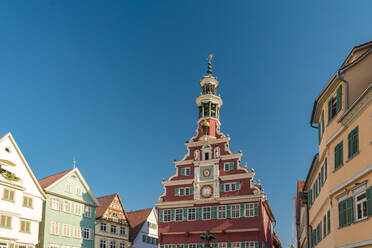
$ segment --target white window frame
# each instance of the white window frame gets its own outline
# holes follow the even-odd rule
[[[188,213],[187,217],[188,221],[192,221],[196,220],[196,208],[188,208],[187,211],[187,215]]]
[[[183,209],[175,209],[175,221],[183,221]]]
[[[366,203],[367,205],[367,200],[366,191],[363,191],[353,196],[354,204],[354,217],[355,221],[361,221],[368,218],[367,212],[367,208]],[[358,206],[360,205],[362,209],[361,210],[362,217],[360,219],[358,216]],[[358,197],[361,197],[364,193],[364,198],[360,200],[358,200]],[[363,215],[363,213],[365,210],[366,215]],[[362,210],[365,209],[364,211]]]
[[[107,224],[105,223],[101,223],[100,226],[100,231],[105,232],[107,232]]]
[[[203,207],[202,210],[202,219],[205,220],[210,220],[211,218],[211,207]]]
[[[86,217],[91,218],[92,216],[92,208],[89,206],[85,206],[84,209],[84,217]]]
[[[224,206],[218,206],[218,219],[225,219],[226,217],[226,212],[227,210],[226,205],[222,205]],[[223,212],[223,216],[222,214]]]
[[[238,204],[233,204],[235,205],[231,205],[231,218],[240,218],[240,205]]]
[[[65,192],[70,193],[72,193],[72,188],[70,184],[68,183],[66,183],[65,186]]]
[[[254,217],[255,215],[255,204],[253,203],[246,203],[245,206],[245,216],[248,217]]]
[[[164,222],[168,222],[172,221],[171,218],[171,211],[173,210],[166,209],[165,211],[164,209],[163,216],[163,220]]]
[[[59,235],[59,223],[54,221],[51,221],[50,224],[50,234],[55,235]]]
[[[106,240],[102,240],[101,238],[100,243],[100,248],[106,248],[107,247],[106,244]]]
[[[223,242],[222,243],[218,243],[218,248],[227,248],[227,243]]]
[[[93,230],[87,227],[83,227],[82,231],[83,233],[83,239],[86,240],[92,240],[93,236]]]
[[[117,233],[117,226],[116,225],[112,225],[111,223],[110,229],[110,233],[115,234]]]
[[[126,228],[124,227],[120,227],[120,234],[121,236],[125,236],[126,234]]]

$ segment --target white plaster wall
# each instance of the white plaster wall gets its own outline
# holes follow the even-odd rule
[[[147,235],[151,237],[158,238],[158,228],[155,229],[149,228],[147,222],[148,222],[156,223],[158,226],[157,216],[154,209],[153,210],[142,227],[136,238],[133,243],[132,246],[136,248],[154,248],[158,247],[157,245],[149,244],[142,241],[142,235]]]
[[[9,137],[0,142],[0,158],[8,160],[16,164],[16,166],[1,166],[5,169],[13,173],[22,180],[16,182],[8,181],[0,175],[0,180],[4,182],[9,182],[23,187],[23,190],[15,189],[15,202],[10,202],[2,200],[3,192],[3,188],[7,186],[0,185],[0,211],[4,213],[11,213],[12,217],[12,230],[0,228],[0,236],[16,239],[16,242],[21,243],[33,244],[34,245],[38,243],[39,222],[42,220],[42,209],[43,197],[36,185],[12,142]],[[28,234],[19,232],[20,226],[20,218],[30,221],[31,223],[30,229],[32,233]],[[33,198],[33,209],[22,207],[23,195],[26,195]],[[9,153],[4,150],[7,147],[12,151]],[[14,190],[14,188],[6,187],[9,188]]]

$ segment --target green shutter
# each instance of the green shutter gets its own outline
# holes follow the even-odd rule
[[[180,189],[179,188],[175,188],[174,192],[175,196],[179,196],[179,193]]]
[[[343,205],[344,201],[342,201],[338,203],[338,207],[339,221],[339,227],[343,227],[344,225],[344,215],[343,217],[344,211],[344,206],[343,208],[344,204]]]
[[[326,214],[323,218],[323,237],[326,237],[327,233],[327,228],[326,224],[327,226]]]
[[[340,158],[339,159],[340,165],[344,164],[343,163],[343,140],[340,144],[339,153]]]
[[[172,209],[171,212],[171,220],[169,221],[175,221],[175,209]]]
[[[325,165],[324,169],[325,167],[324,171],[325,169],[324,174],[324,183],[327,179],[327,159],[325,159],[325,164],[324,167]]]
[[[258,216],[259,214],[258,207],[258,203],[253,203],[255,204],[254,207],[254,216]]]
[[[188,209],[187,208],[183,208],[183,220],[186,221],[188,220],[188,216],[187,211]]]
[[[231,248],[232,245],[229,241],[227,244],[227,248]]]
[[[311,188],[308,192],[308,207],[310,208],[312,204],[312,190]]]
[[[342,105],[342,86],[341,84],[337,90],[337,97],[336,110],[337,114],[341,109]]]
[[[320,221],[319,228],[319,240],[322,240],[322,221]]]
[[[190,194],[191,195],[195,194],[194,193],[194,188],[192,187],[189,188]]]
[[[159,221],[162,222],[163,222],[163,213],[164,211],[163,210],[159,210]]]
[[[348,225],[352,223],[353,221],[353,197],[348,197],[350,198],[346,199],[346,224]]]
[[[245,242],[241,242],[240,248],[245,248]]]
[[[202,218],[201,219],[202,215],[202,208],[198,207],[197,209],[196,207],[196,218],[197,220],[201,220]]]
[[[241,203],[240,206],[240,217],[245,217],[245,204]]]
[[[211,209],[211,218],[213,219],[217,219],[217,206],[212,206]]]
[[[324,172],[324,164],[321,168],[320,177],[321,187],[323,186],[324,180],[324,176],[323,178]]]
[[[212,248],[218,248],[218,243],[212,243]]]
[[[176,245],[172,245],[172,248],[176,248]]]
[[[188,244],[184,244],[183,246],[184,248],[188,248],[190,246]]]
[[[160,245],[160,248],[165,248],[165,246],[164,245]]]
[[[234,162],[230,162],[229,167],[230,172],[231,171],[234,170]]]
[[[227,212],[226,216],[227,218],[231,218],[231,205],[227,205],[226,208]]]
[[[197,246],[197,248],[203,248],[203,244],[198,243]]]
[[[367,209],[367,215],[368,217],[372,216],[372,187],[371,185],[368,189],[367,187],[366,193],[367,203],[366,201]]]
[[[180,174],[181,176],[185,176],[185,168],[180,168]]]
[[[322,131],[321,129],[321,135],[323,135],[325,126],[324,123],[324,111],[322,111],[321,118],[321,127]]]
[[[356,147],[356,151],[354,151],[355,153],[359,152],[359,137],[358,126],[354,129],[357,131],[355,131],[356,133],[355,137]]]
[[[222,183],[220,183],[220,192],[224,192],[224,184]]]
[[[240,182],[236,182],[236,190],[240,190]]]
[[[328,210],[327,215],[327,234],[329,234],[331,230],[330,214],[330,210]]]
[[[328,102],[328,121],[329,123],[332,119],[332,115],[331,117],[332,111],[332,102],[330,99]]]
[[[255,241],[255,248],[259,248],[259,242],[257,241]]]
[[[348,135],[348,158],[350,159],[352,155],[352,133],[351,131]]]

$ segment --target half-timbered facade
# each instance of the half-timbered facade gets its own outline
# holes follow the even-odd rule
[[[202,78],[200,82],[202,93],[196,100],[199,111],[199,117],[196,135],[186,142],[187,154],[179,161],[174,161],[176,173],[167,180],[162,182],[164,187],[164,193],[159,197],[159,201],[156,205],[159,212],[159,242],[161,248],[195,248],[204,247],[204,241],[199,237],[208,231],[214,235],[215,239],[211,241],[211,246],[217,248],[245,248],[272,247],[274,233],[272,224],[275,220],[261,185],[254,182],[255,172],[240,164],[242,152],[234,153],[229,148],[230,137],[223,134],[220,130],[220,109],[223,103],[221,97],[215,93],[220,82],[212,74],[211,61],[209,61],[207,75]]]

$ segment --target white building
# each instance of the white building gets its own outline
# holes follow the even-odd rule
[[[130,240],[132,244],[132,247],[137,248],[158,248],[158,220],[156,212],[154,208],[145,209],[136,211],[128,212],[128,216],[131,228],[130,235]]]
[[[32,248],[38,243],[39,225],[42,219],[42,209],[43,201],[47,198],[39,184],[11,134],[9,133],[4,136],[0,137],[0,248]]]

